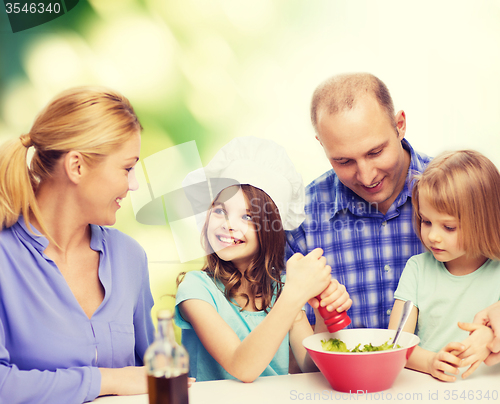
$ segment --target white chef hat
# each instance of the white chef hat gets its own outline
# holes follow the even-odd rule
[[[209,210],[213,201],[221,191],[231,185],[246,184],[251,185],[265,192],[271,198],[278,208],[284,230],[292,230],[299,226],[305,218],[304,208],[305,198],[304,186],[301,175],[296,171],[284,148],[271,140],[251,136],[235,138],[220,149],[206,167],[194,171],[188,174],[182,183],[185,192],[192,206],[199,225],[202,225],[206,216],[205,212]]]

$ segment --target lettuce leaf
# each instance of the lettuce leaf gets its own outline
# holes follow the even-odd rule
[[[342,340],[330,338],[329,340],[321,340],[322,347],[324,351],[339,352],[366,352],[381,351],[388,350],[393,348],[393,344],[389,344],[389,341],[387,341],[381,345],[377,346],[373,346],[372,344],[366,344],[360,349],[361,344],[359,344],[354,348],[352,350],[348,350],[345,343]],[[402,348],[398,343],[397,348]]]

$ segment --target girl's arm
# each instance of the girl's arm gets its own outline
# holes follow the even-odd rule
[[[212,357],[230,374],[244,382],[251,382],[259,376],[272,360],[283,340],[293,325],[301,309],[308,300],[324,291],[330,283],[330,267],[326,265],[326,260],[322,255],[322,249],[315,249],[305,257],[297,253],[287,262],[287,278],[281,294],[269,313],[257,327],[242,341],[231,328],[210,304],[204,301],[195,299],[186,300],[179,304],[179,309],[183,318],[191,324],[201,342]]]
[[[301,372],[308,372],[319,371],[303,346],[302,341],[309,336],[314,334],[313,330],[307,318],[305,311],[301,310],[297,316],[292,326],[289,331],[289,341],[292,352],[299,367]]]
[[[415,370],[427,373],[440,380],[447,381],[455,381],[457,377],[445,374],[445,372],[456,374],[458,373],[458,368],[461,364],[461,359],[458,358],[455,353],[460,353],[465,349],[462,343],[452,342],[436,353],[424,349],[417,345],[407,362],[406,367]],[[396,299],[392,311],[388,329],[396,329],[399,322],[404,304],[404,302]],[[414,306],[403,330],[407,332],[414,333],[418,316],[418,309]]]

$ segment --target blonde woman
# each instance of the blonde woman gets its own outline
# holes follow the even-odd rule
[[[128,99],[109,89],[81,87],[69,90],[56,97],[37,117],[29,133],[0,147],[0,402],[79,403],[94,400],[98,395],[146,393],[147,389],[142,357],[154,334],[150,313],[153,302],[149,286],[146,255],[141,247],[129,237],[113,228],[105,227],[115,223],[115,215],[127,193],[138,188],[133,168],[139,159],[141,126]],[[29,168],[27,164],[27,150],[32,147],[34,151]]]

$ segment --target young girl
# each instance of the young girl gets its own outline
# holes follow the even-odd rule
[[[455,381],[460,367],[471,366],[461,377],[468,377],[490,353],[487,346],[493,338],[492,329],[483,325],[456,325],[458,321],[472,321],[476,312],[500,300],[500,232],[500,174],[492,162],[478,152],[466,150],[442,154],[431,162],[414,186],[412,198],[417,233],[429,252],[412,257],[407,263],[394,296],[396,300],[391,316],[389,328],[396,328],[404,301],[411,300],[415,306],[405,327],[405,331],[417,333],[422,341],[408,360],[407,367],[430,374],[443,381]],[[465,331],[472,331],[469,337]]]
[[[286,283],[281,275],[285,268],[285,237],[283,224],[293,222],[290,218],[296,212],[290,205],[303,203],[303,188],[297,187],[297,175],[287,157],[278,157],[283,150],[273,142],[254,138],[238,138],[227,144],[209,165],[243,185],[229,186],[218,193],[211,205],[202,232],[202,242],[207,252],[206,263],[203,270],[187,273],[179,286],[176,301],[176,324],[183,329],[183,342],[190,355],[190,376],[199,381],[235,378],[245,382],[251,382],[260,376],[288,374],[289,344],[302,371],[317,370],[302,345],[302,339],[314,333],[302,309],[308,300],[316,309],[319,303],[314,297],[321,294],[321,305],[330,310],[346,311],[352,303],[344,287],[331,279],[330,270],[320,248],[305,256],[296,253],[286,264]],[[315,332],[327,331],[323,321],[319,317]],[[268,194],[274,194],[274,202]]]

